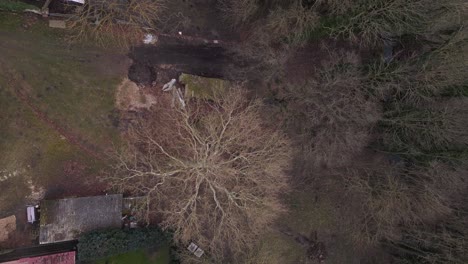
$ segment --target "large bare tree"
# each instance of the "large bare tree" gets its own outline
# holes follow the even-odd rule
[[[248,101],[239,87],[222,95],[216,95],[214,100],[209,102],[192,100],[185,108],[155,109],[145,118],[133,125],[127,135],[128,145],[118,156],[115,172],[110,178],[111,183],[123,191],[147,197],[145,213],[148,218],[155,212],[161,218],[164,226],[175,231],[175,238],[183,243],[194,241],[213,257],[222,258],[241,252],[254,242],[258,234],[268,229],[269,225],[283,209],[278,195],[287,190],[287,179],[284,169],[289,164],[290,146],[288,141],[281,133],[265,124],[260,116],[263,106],[257,101]]]

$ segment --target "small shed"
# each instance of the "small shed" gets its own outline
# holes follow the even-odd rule
[[[41,206],[39,243],[43,244],[67,241],[78,239],[81,234],[99,229],[112,228],[117,228],[121,227],[122,208],[122,194],[110,195],[90,197],[73,198],[56,200],[46,200],[41,202]]]

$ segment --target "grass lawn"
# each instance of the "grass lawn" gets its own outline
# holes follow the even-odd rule
[[[81,133],[85,140],[92,141],[97,144],[110,138],[115,140],[116,134],[109,117],[114,109],[114,98],[115,88],[122,78],[124,72],[114,65],[125,57],[119,54],[111,54],[96,47],[80,45],[72,45],[64,40],[65,36],[63,31],[46,28],[46,21],[39,21],[26,31],[21,29],[21,21],[17,15],[4,15],[12,17],[10,19],[0,20],[0,32],[5,31],[0,36],[0,48],[3,66],[19,74],[30,86],[29,95],[34,104],[51,118],[76,131]],[[7,32],[14,28],[13,32]]]
[[[360,263],[359,254],[354,250],[349,238],[345,237],[340,233],[335,231],[346,227],[341,226],[343,222],[337,217],[337,202],[330,199],[314,199],[319,192],[314,190],[310,192],[293,192],[288,196],[289,211],[283,215],[278,221],[279,225],[288,228],[295,233],[310,236],[313,232],[317,232],[318,236],[318,240],[326,245],[327,256],[326,263],[335,264],[340,264],[345,263],[349,264]],[[296,242],[293,237],[285,235],[277,230],[275,230],[270,233],[266,234],[261,241],[252,263],[266,263],[270,264],[289,263],[306,263],[308,262],[306,249]],[[327,198],[327,196],[320,197]]]
[[[50,187],[66,183],[72,173],[79,173],[80,181],[85,182],[90,175],[95,175],[102,169],[104,164],[84,151],[79,145],[93,146],[97,153],[119,141],[118,132],[115,126],[114,95],[116,86],[125,75],[124,55],[112,50],[105,50],[89,45],[71,45],[65,39],[65,31],[47,28],[47,21],[40,19],[27,29],[22,27],[23,19],[22,15],[0,13],[0,80],[0,190],[0,215],[11,214],[19,205],[23,206],[27,197],[31,192],[31,185],[42,187],[47,191]],[[26,95],[28,102],[18,96],[19,89]],[[69,139],[70,134],[78,144]],[[79,166],[75,165],[70,168],[69,164],[82,164]]]
[[[0,2],[0,10],[10,11],[17,12],[21,12],[26,9],[37,9],[35,6],[31,5],[15,0],[3,0],[1,1]]]
[[[128,263],[135,264],[170,264],[170,251],[169,247],[164,247],[155,253],[149,252],[145,250],[139,250],[115,256],[102,260],[96,262],[95,264],[130,264]]]

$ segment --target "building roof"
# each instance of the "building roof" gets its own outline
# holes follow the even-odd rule
[[[73,251],[71,252],[62,253],[29,258],[23,258],[18,260],[6,262],[2,263],[4,264],[45,264],[43,263],[52,264],[75,264],[75,252]]]
[[[42,244],[73,240],[78,238],[80,234],[94,230],[115,227],[121,227],[122,207],[122,194],[112,195],[64,199],[56,200],[46,200],[41,202],[39,243]]]

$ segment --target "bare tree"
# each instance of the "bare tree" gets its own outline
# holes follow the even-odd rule
[[[175,231],[175,238],[184,244],[193,241],[209,252],[212,257],[220,258],[239,253],[253,244],[258,234],[268,229],[269,225],[283,209],[278,196],[287,189],[287,177],[283,170],[289,164],[290,148],[288,141],[281,133],[265,125],[259,115],[263,108],[258,101],[247,101],[241,88],[237,87],[223,95],[216,95],[213,103],[198,101],[189,102],[185,109],[157,109],[131,128],[127,136],[129,145],[118,156],[114,174],[108,179],[113,185],[121,190],[147,197],[147,207],[145,213],[148,219],[155,213],[162,217],[162,225]]]
[[[468,252],[468,243],[465,238],[468,235],[468,231],[466,211],[458,214],[454,214],[433,225],[423,225],[414,227],[406,228],[401,239],[397,241],[388,241],[384,243],[393,253],[394,257],[398,262],[407,259],[414,259],[421,263],[441,264],[446,263],[466,263],[468,260],[467,250]]]
[[[313,164],[317,166],[324,165],[330,167],[344,165],[356,153],[362,150],[369,143],[370,129],[378,120],[380,113],[378,105],[371,97],[367,97],[363,84],[363,78],[359,68],[360,63],[359,58],[355,53],[338,52],[330,54],[330,58],[323,64],[321,69],[303,85],[291,84],[286,87],[288,96],[288,111],[290,116],[287,120],[292,131],[299,137],[305,163]]]
[[[245,27],[242,33],[244,40],[229,47],[234,54],[239,56],[242,60],[250,62],[242,67],[234,67],[226,71],[235,79],[256,79],[269,80],[280,77],[284,70],[285,64],[294,52],[294,51],[307,42],[309,35],[319,24],[319,17],[315,11],[303,5],[302,1],[297,0],[289,1],[271,1],[263,2],[255,0],[220,0],[221,5],[221,10],[230,23],[235,27],[247,21],[249,22]]]
[[[233,27],[238,26],[249,21],[252,17],[258,10],[259,6],[258,0],[219,0],[219,9],[224,13],[224,19],[228,21]]]
[[[357,195],[362,212],[355,211],[349,219],[354,223],[350,225],[351,234],[355,241],[364,245],[375,244],[381,241],[398,241],[402,239],[403,231],[421,225],[431,224],[448,216],[456,210],[455,202],[466,188],[464,177],[467,171],[464,167],[454,167],[448,164],[433,162],[426,167],[418,166],[407,167],[402,164],[391,164],[383,159],[379,164],[369,164],[361,168],[350,168],[343,174],[349,195]]]
[[[461,87],[466,84],[465,73],[468,69],[468,28],[459,28],[453,33],[447,35],[439,34],[439,38],[431,40],[432,44],[428,45],[429,51],[423,52],[417,56],[412,56],[403,61],[396,60],[391,63],[379,62],[370,67],[367,75],[367,86],[383,99],[387,100],[395,98],[402,102],[409,103],[416,105],[434,101],[433,99],[448,91],[457,87]]]
[[[305,43],[311,31],[319,26],[320,17],[316,11],[304,5],[303,1],[291,1],[292,3],[287,8],[278,7],[271,10],[266,19],[265,28],[260,30],[267,31],[273,41],[286,41],[288,43],[295,45],[300,45]]]
[[[74,37],[78,39],[90,38],[102,45],[117,45],[125,47],[137,41],[141,41],[144,30],[154,28],[161,12],[164,8],[164,0],[112,0],[108,1],[104,0],[90,0],[81,8],[79,8],[77,14],[71,18],[70,22],[71,26],[75,31]]]
[[[468,113],[467,109],[468,101],[466,98],[455,98],[448,100],[444,100],[439,97],[439,102],[423,105],[419,108],[410,108],[406,105],[397,103],[393,110],[388,110],[380,121],[381,136],[383,146],[389,151],[395,152],[401,155],[414,156],[422,155],[443,158],[439,153],[449,150],[464,148],[468,145]]]
[[[460,0],[442,0],[438,1],[424,0],[362,0],[354,1],[320,0],[315,3],[315,6],[327,11],[329,16],[333,18],[335,22],[326,27],[334,37],[345,37],[363,44],[375,44],[381,41],[383,37],[391,35],[396,36],[400,36],[406,34],[422,35],[434,32],[435,29],[440,29],[441,25],[446,25],[448,21],[447,17],[451,17],[451,22],[455,22],[452,17],[460,18],[467,4]]]

